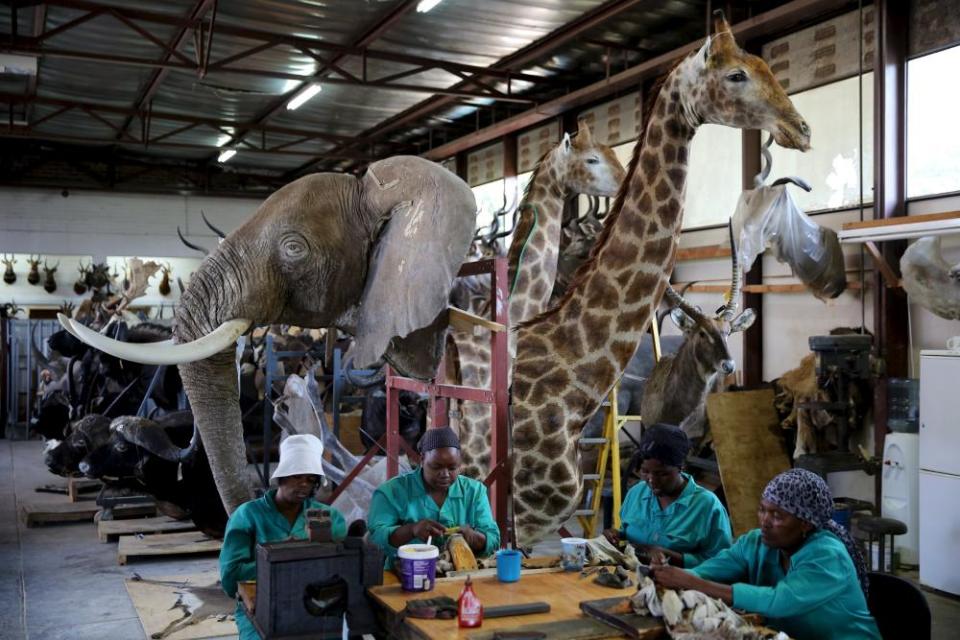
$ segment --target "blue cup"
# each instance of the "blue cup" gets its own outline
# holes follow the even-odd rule
[[[516,550],[503,549],[497,552],[496,556],[497,562],[497,577],[500,582],[516,582],[520,579],[522,554]]]

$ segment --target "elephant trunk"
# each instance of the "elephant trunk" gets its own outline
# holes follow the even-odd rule
[[[234,350],[227,348],[203,360],[182,364],[178,367],[193,413],[196,425],[204,444],[217,488],[228,514],[255,496],[247,480],[246,463]],[[225,242],[194,275],[178,307],[174,328],[174,336],[177,343],[185,343],[209,334],[224,321],[239,317],[245,283],[242,279],[237,253]]]

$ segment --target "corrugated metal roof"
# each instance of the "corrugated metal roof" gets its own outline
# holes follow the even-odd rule
[[[612,17],[526,60],[511,71],[545,78],[539,83],[511,79],[510,94],[541,103],[602,77],[609,57],[612,73],[703,36],[708,0],[653,0],[625,3],[621,0],[445,0],[428,13],[417,13],[407,0],[251,0],[217,3],[208,69],[204,78],[197,73],[194,31],[189,27],[175,55],[168,55],[154,40],[169,44],[187,26],[185,19],[205,5],[204,24],[209,25],[212,3],[201,0],[65,0],[46,3],[44,28],[48,32],[69,23],[94,8],[101,14],[37,43],[8,47],[9,38],[0,38],[0,50],[27,51],[33,46],[62,53],[41,56],[35,103],[26,110],[31,123],[55,114],[69,104],[79,105],[42,122],[28,136],[96,145],[123,142],[116,129],[128,124],[127,135],[139,139],[142,124],[133,111],[160,70],[164,68],[152,98],[151,138],[166,136],[147,149],[130,146],[128,152],[212,162],[229,135],[250,130],[230,166],[285,171],[304,166],[313,156],[342,146],[325,139],[302,140],[297,132],[366,138],[344,149],[346,155],[376,154],[391,142],[410,152],[427,144],[427,135],[444,141],[490,121],[491,109],[475,115],[478,105],[492,104],[499,119],[531,106],[478,97],[458,97],[390,132],[379,132],[381,126],[431,98],[433,93],[350,84],[350,76],[375,81],[418,69],[408,56],[437,60],[442,65],[494,66],[519,51],[556,34],[595,12],[630,5]],[[488,86],[507,92],[506,80],[485,76],[480,84],[461,85],[469,73],[434,67],[393,80],[397,84],[481,95]],[[324,62],[334,62],[342,71],[328,69],[321,94],[293,112],[284,107],[285,97],[324,67]],[[328,45],[351,46],[395,12],[400,16],[370,39],[367,59],[323,49]],[[31,7],[18,10],[17,34],[34,34],[34,17],[43,10]],[[0,77],[0,93],[23,95],[30,87],[22,78]],[[760,10],[781,4],[786,0],[745,0],[739,4]],[[11,34],[10,12],[0,12],[0,32]],[[255,49],[259,50],[230,64],[235,70],[217,68],[217,64]],[[320,166],[339,167],[357,162],[333,157]],[[209,121],[178,133],[194,119]],[[264,145],[273,151],[251,152],[249,147]],[[315,46],[312,55],[297,44]]]

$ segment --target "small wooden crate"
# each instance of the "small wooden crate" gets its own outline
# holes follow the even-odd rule
[[[102,484],[99,480],[84,478],[69,478],[67,484],[67,494],[70,502],[79,502],[81,493],[88,493],[98,491],[102,488]]]
[[[198,531],[146,535],[125,535],[119,537],[118,552],[118,565],[126,565],[131,557],[146,557],[219,553],[222,544],[221,540],[213,539]]]
[[[25,526],[29,528],[43,524],[59,524],[75,522],[92,522],[101,508],[93,501],[70,503],[20,503],[20,517]],[[128,518],[155,515],[156,511],[155,505],[150,504],[142,505],[120,505],[114,509],[114,518]]]
[[[102,520],[98,522],[98,534],[100,541],[104,543],[123,535],[184,532],[196,530],[196,526],[189,520],[180,521],[166,516],[144,518],[135,518],[123,520]]]

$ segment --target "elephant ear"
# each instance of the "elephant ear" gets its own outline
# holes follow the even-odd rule
[[[355,341],[350,354],[356,367],[370,367],[383,357],[403,375],[423,379],[434,378],[442,353],[447,327],[447,310],[449,295],[472,238],[476,217],[476,202],[468,185],[440,165],[418,157],[399,156],[371,164],[361,183],[363,209],[372,227],[381,229],[371,252],[365,288],[356,316]]]

